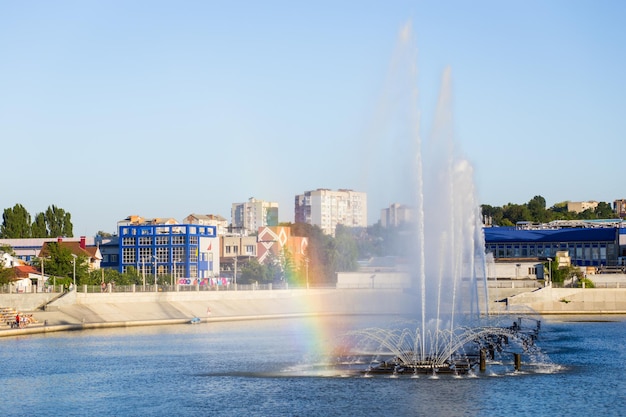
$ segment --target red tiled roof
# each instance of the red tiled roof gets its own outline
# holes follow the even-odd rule
[[[30,273],[31,274],[40,274],[40,272],[33,267],[29,265],[21,265],[13,267],[14,275],[14,277],[19,279],[24,278],[28,278]]]
[[[81,246],[81,242],[76,241],[68,242],[62,241],[60,242],[45,242],[40,252],[40,256],[47,256],[49,251],[48,246],[51,243],[57,243],[70,250],[71,253],[78,256],[83,255],[90,259],[94,259],[97,254],[98,248],[91,246],[83,248]]]

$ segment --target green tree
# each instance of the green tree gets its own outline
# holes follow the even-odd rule
[[[12,256],[16,256],[15,252],[12,246],[4,244],[0,244],[0,253],[4,253],[8,254]]]
[[[101,269],[90,271],[85,279],[82,283],[89,285],[99,285],[103,282],[107,283],[105,284],[112,283],[121,284],[123,280],[121,277],[121,273],[115,269],[109,268],[101,268]]]
[[[10,283],[14,275],[14,272],[12,268],[8,268],[4,266],[2,262],[0,262],[0,285],[4,285]]]
[[[31,227],[32,233],[32,237],[39,238],[44,238],[49,236],[48,233],[45,217],[43,213],[39,213],[35,215],[35,219]]]
[[[516,224],[521,221],[533,221],[532,215],[530,211],[526,205],[513,204],[509,203],[503,207],[503,217],[509,220],[512,224]]]
[[[64,210],[53,205],[48,207],[44,215],[47,228],[48,228],[48,236],[55,237],[61,236],[68,237],[73,237],[73,227],[71,221],[71,214],[66,212]]]
[[[331,284],[336,282],[334,258],[332,244],[333,238],[324,234],[319,226],[302,223],[295,223],[291,225],[292,234],[295,236],[308,237],[307,256],[309,260],[309,280],[310,284]]]
[[[597,207],[595,209],[596,218],[601,219],[607,219],[614,218],[617,216],[616,215],[612,208],[610,204],[605,202],[599,202]]]
[[[334,243],[334,249],[336,253],[336,257],[335,270],[344,272],[351,271],[356,271],[358,267],[358,246],[355,238],[352,233],[354,229],[340,225],[338,225],[336,229]]]
[[[542,222],[542,223],[550,221],[550,213],[546,209],[546,203],[545,199],[541,196],[536,196],[528,202],[527,206],[530,216],[529,220],[536,222]]]
[[[490,218],[493,226],[513,226],[520,221],[527,221],[545,223],[555,220],[569,220],[610,219],[616,217],[610,204],[600,201],[595,209],[589,209],[579,213],[572,212],[568,211],[568,201],[557,203],[547,210],[545,200],[542,196],[536,196],[524,205],[512,204],[510,203],[501,208],[484,205],[481,206],[483,216]]]
[[[495,207],[488,205],[482,205],[481,208],[482,214],[485,219],[482,220],[488,224],[497,225],[501,225],[503,217],[503,211],[501,207]]]
[[[46,275],[54,276],[60,278],[68,278],[72,283],[74,276],[74,266],[76,273],[76,281],[77,285],[88,283],[89,271],[87,256],[82,254],[77,256],[74,263],[74,258],[70,249],[61,245],[57,242],[52,242],[47,244],[47,253],[44,254],[45,258],[45,271]],[[37,265],[39,260],[36,260]]]
[[[264,284],[267,283],[272,282],[272,278],[269,273],[270,273],[268,267],[260,263],[256,258],[253,258],[249,261],[244,263],[241,268],[240,272],[238,272],[238,283],[246,284],[250,284],[256,282]]]
[[[4,210],[3,217],[3,222],[0,228],[0,236],[5,239],[26,238],[31,238],[31,217],[27,210],[20,204],[16,204],[13,208],[8,208]]]

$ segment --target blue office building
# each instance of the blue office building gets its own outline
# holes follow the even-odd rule
[[[541,259],[554,258],[557,251],[567,251],[573,265],[580,266],[593,266],[597,267],[619,265],[621,261],[620,236],[626,237],[626,229],[618,227],[580,227],[544,228],[493,227],[484,228],[486,252],[492,254],[495,260],[504,261],[511,259],[536,258]]]
[[[206,284],[212,278],[219,275],[219,240],[215,226],[188,224],[166,224],[141,223],[137,224],[122,224],[118,226],[119,240],[119,261],[118,270],[125,273],[129,267],[135,268],[140,273],[152,277],[166,275],[175,280],[177,284],[187,285]]]

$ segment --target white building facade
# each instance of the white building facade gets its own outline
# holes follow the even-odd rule
[[[231,211],[232,226],[237,229],[243,229],[250,233],[256,233],[260,227],[274,226],[278,225],[278,202],[271,202],[250,198],[248,202],[240,203],[233,203]]]
[[[395,203],[390,205],[390,207],[381,210],[381,216],[380,221],[382,227],[397,227],[404,224],[412,223],[414,220],[414,211],[411,207],[401,204]]]
[[[367,227],[367,193],[344,189],[341,189],[336,191],[327,189],[316,189],[318,190],[308,191],[295,197],[295,223],[305,223],[319,226],[325,234],[334,236],[336,228],[339,224],[349,227]]]

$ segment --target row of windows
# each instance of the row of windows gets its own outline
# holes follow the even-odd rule
[[[231,246],[225,246],[224,248],[225,254],[238,254],[239,250],[239,247],[235,245]],[[244,248],[244,255],[247,255],[251,256],[255,255],[256,251],[255,250],[255,245],[245,245]]]
[[[173,235],[170,240],[170,236],[158,236],[154,237],[148,236],[142,236],[138,238],[132,237],[124,237],[122,240],[122,246],[135,246],[137,242],[138,246],[152,246],[154,241],[155,245],[162,246],[169,245],[171,240],[172,245],[182,245],[186,244],[186,236],[182,235]],[[189,244],[198,244],[198,236],[189,236]]]
[[[495,258],[555,257],[557,251],[567,251],[572,261],[604,261],[616,259],[616,247],[614,243],[596,242],[589,243],[573,242],[570,243],[538,244],[517,243],[501,244],[490,244],[486,245],[486,251],[493,254]]]
[[[185,273],[184,265],[176,265],[175,270],[169,271],[166,267],[162,265],[158,265],[156,270],[158,275],[170,275],[173,271],[176,278],[183,277]],[[139,268],[137,270],[139,274],[146,275],[153,275],[154,273],[153,265],[139,265]],[[197,278],[198,272],[197,265],[190,265],[189,272],[190,270],[189,278]],[[129,272],[129,266],[123,266],[123,272]]]
[[[184,234],[187,232],[190,234],[206,236],[211,237],[215,237],[216,235],[214,226],[191,226],[188,225],[184,226],[170,226],[148,227],[120,227],[120,236],[130,235],[135,236],[139,235],[142,236],[149,236],[162,234],[166,235],[175,234]]]
[[[139,247],[138,250],[134,247],[126,247],[122,249],[122,264],[151,264],[155,262],[159,263],[180,262],[185,258],[185,247],[172,247],[171,254],[168,247],[157,247],[154,253],[150,247]],[[197,247],[190,247],[189,249],[188,258],[189,262],[197,262],[198,258],[198,252]]]

